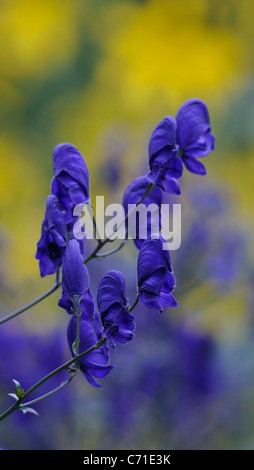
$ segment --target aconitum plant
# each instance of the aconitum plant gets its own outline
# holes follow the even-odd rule
[[[74,145],[66,143],[57,145],[53,152],[53,163],[54,175],[51,185],[51,193],[47,198],[45,215],[41,229],[41,236],[37,244],[36,259],[38,259],[41,277],[55,274],[55,281],[52,288],[28,304],[0,320],[0,325],[11,320],[45,299],[54,292],[61,289],[58,304],[68,314],[67,339],[70,351],[70,359],[39,380],[26,391],[16,379],[13,392],[9,394],[15,401],[0,417],[1,421],[16,410],[38,414],[32,405],[69,385],[80,371],[92,387],[101,387],[100,380],[105,378],[113,368],[110,357],[111,348],[117,349],[119,343],[131,348],[131,343],[135,335],[135,314],[139,304],[162,313],[164,308],[178,307],[182,299],[175,299],[174,292],[176,281],[166,241],[161,232],[161,209],[163,192],[181,195],[179,180],[182,175],[184,167],[198,175],[206,175],[206,169],[199,159],[208,155],[214,148],[214,138],[211,132],[209,114],[205,103],[198,99],[190,99],[181,106],[175,118],[171,116],[165,117],[156,127],[152,133],[148,148],[148,159],[150,171],[145,175],[138,177],[130,183],[124,192],[122,203],[125,215],[120,224],[124,229],[125,237],[116,248],[105,251],[104,246],[114,241],[115,228],[110,236],[103,239],[96,235],[96,245],[91,253],[87,253],[89,246],[85,230],[83,241],[75,238],[74,226],[78,219],[74,208],[79,205],[90,207],[92,220],[95,232],[98,236],[98,228],[92,213],[89,188],[89,172],[84,157]],[[90,290],[89,262],[93,259],[102,259],[111,256],[125,246],[128,240],[129,203],[136,208],[142,204],[146,208],[152,204],[158,209],[158,229],[155,234],[151,215],[146,220],[146,237],[138,237],[141,229],[139,216],[136,220],[136,235],[132,237],[138,252],[137,263],[136,298],[133,305],[129,305],[125,282],[124,273],[110,269],[99,282],[96,300]],[[61,371],[67,371],[70,377],[55,388],[32,400],[26,399],[52,377],[56,378]]]

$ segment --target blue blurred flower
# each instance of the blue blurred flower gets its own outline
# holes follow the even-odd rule
[[[123,197],[122,203],[127,216],[128,210],[128,204],[137,204],[148,189],[150,182],[145,176],[142,176],[133,180],[128,186],[125,191]],[[156,204],[159,209],[162,203],[162,190],[157,186],[155,186],[144,199],[142,202],[147,208],[150,204]],[[141,222],[138,212],[136,215],[136,234],[132,234],[135,235],[134,242],[137,248],[140,249],[145,239],[139,236],[142,235],[141,228]],[[151,213],[148,211],[147,218],[145,221],[147,229],[147,239],[151,234]],[[159,211],[159,230],[161,226],[161,215]]]
[[[89,172],[85,161],[81,153],[72,144],[64,143],[56,146],[53,152],[53,164],[55,177],[53,178],[51,192],[57,196],[65,213],[65,219],[66,223],[70,222],[72,218],[72,210],[75,205],[87,203],[90,199],[89,192]]]
[[[125,295],[125,281],[123,275],[118,271],[112,270],[107,272],[100,282],[98,289],[97,300],[103,326],[104,327],[106,336],[121,343],[125,343],[133,339],[134,335],[131,331],[135,329],[134,316],[128,312],[128,302]]]
[[[119,188],[121,181],[122,171],[121,162],[118,157],[117,159],[113,157],[106,160],[103,166],[103,168],[99,168],[98,172],[98,176],[103,184],[107,183],[106,184],[111,191],[117,190]]]
[[[109,360],[108,345],[106,343],[99,348],[94,350],[79,360],[79,365],[80,369],[84,374],[89,383],[95,387],[102,387],[99,383],[95,381],[94,377],[99,379],[103,378],[112,370],[113,366],[108,364]],[[94,319],[87,320],[82,313],[80,320],[80,332],[79,353],[87,350],[96,345],[98,341],[102,338],[102,334],[103,330],[99,314],[96,311]],[[76,338],[77,320],[75,316],[72,315],[68,325],[67,333],[67,337],[70,350],[73,356],[72,346]]]
[[[59,205],[57,197],[51,194],[47,199],[45,217],[42,223],[41,233],[41,237],[37,244],[37,248],[36,257],[39,261],[40,271],[42,277],[56,272],[60,266],[62,262],[66,247],[66,239],[67,235],[66,226],[63,217],[63,213]]]
[[[194,330],[190,330],[184,327],[175,328],[175,338],[176,344],[179,349],[179,355],[182,378],[184,385],[184,391],[186,394],[193,393],[200,396],[206,396],[216,391],[218,385],[214,371],[216,344],[213,338],[208,334]]]
[[[197,160],[197,158],[207,156],[214,148],[215,137],[211,134],[211,129],[209,115],[207,107],[204,102],[198,99],[189,99],[180,108],[175,119],[171,116],[165,117],[158,125],[153,132],[149,144],[149,158],[150,172],[148,175],[149,180],[160,186],[166,192],[176,194],[180,194],[180,189],[179,184],[176,179],[182,177],[183,167],[183,163],[189,171],[201,175],[206,174],[206,170],[203,164]]]
[[[59,306],[67,310],[68,313],[73,313],[73,308],[76,313],[81,309],[85,318],[92,318],[94,311],[93,301],[89,289],[89,277],[87,269],[84,263],[83,257],[80,250],[80,245],[78,241],[73,239],[68,242],[63,262],[62,275],[62,296],[58,303]]]
[[[149,308],[158,309],[162,311],[164,307],[174,307],[178,306],[172,294],[172,292],[175,286],[175,280],[172,271],[169,254],[168,250],[163,250],[163,245],[165,241],[161,235],[158,239],[154,239],[150,238],[144,242],[139,253],[138,260],[138,288],[140,297],[140,301],[145,307]]]
[[[204,270],[207,278],[212,280],[217,289],[223,289],[225,293],[225,288],[235,288],[235,284],[238,278],[244,275],[244,271],[246,271],[246,267],[247,253],[246,249],[247,243],[247,236],[241,231],[237,230],[235,226],[228,223],[217,227],[210,244],[210,250],[206,255]]]

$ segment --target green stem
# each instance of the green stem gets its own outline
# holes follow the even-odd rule
[[[28,402],[22,403],[22,406],[19,407],[20,409],[25,407],[30,406],[42,400],[43,399],[48,397],[60,390],[64,388],[73,381],[76,376],[77,376],[77,372],[75,372],[70,378],[70,379],[65,381],[59,386],[55,388],[49,392],[35,399]]]
[[[96,221],[93,214],[93,208],[91,203],[89,204],[88,204],[90,216],[92,219],[93,225],[95,232],[96,238],[99,245],[101,244],[101,241],[100,234],[99,234],[97,226]]]
[[[95,255],[96,260],[97,259],[101,259],[111,255],[121,250],[125,244],[126,244],[128,240],[124,240],[119,246],[109,251],[101,253],[97,255]]]
[[[57,272],[56,276],[56,280],[52,288],[51,288],[40,296],[31,302],[17,310],[10,314],[0,319],[0,325],[16,317],[32,307],[40,302],[49,296],[54,292],[61,286],[61,282],[59,280],[59,276]]]
[[[24,400],[34,391],[43,384],[51,378],[62,371],[68,369],[71,365],[75,363],[80,359],[94,350],[100,348],[108,339],[104,337],[97,343],[97,344],[87,350],[72,358],[68,361],[56,369],[52,371],[35,384],[28,390],[24,393],[23,397],[21,398],[13,405],[0,416],[0,421],[1,421],[17,409],[19,409]]]
[[[139,295],[138,295],[136,300],[132,306],[133,307],[131,307],[127,310],[130,312],[132,312],[137,305],[138,305],[139,301]]]
[[[101,256],[96,256],[98,252],[107,242],[110,242],[115,241],[110,238],[115,234],[115,231],[113,231],[110,236],[101,241],[100,242],[92,253],[84,262],[86,264],[92,259],[96,257],[98,258]],[[118,227],[118,229],[125,223],[128,218],[141,203],[154,187],[155,185],[154,183],[150,183],[147,189],[142,197],[131,211],[130,210],[121,223]],[[113,254],[110,251],[109,254]]]
[[[73,311],[77,321],[76,322],[76,338],[72,346],[72,349],[74,356],[77,356],[79,351],[80,337],[80,321],[82,310],[80,310],[77,312]]]

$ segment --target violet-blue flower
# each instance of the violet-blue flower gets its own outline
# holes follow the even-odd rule
[[[62,296],[58,303],[59,306],[63,308],[69,313],[73,313],[73,308],[76,313],[81,309],[85,318],[93,318],[94,308],[92,297],[89,288],[89,275],[80,250],[80,243],[75,239],[73,239],[68,242],[63,262],[62,275]]]
[[[150,173],[147,174],[149,180],[162,188],[166,192],[176,194],[180,194],[180,186],[176,179],[182,176],[182,164],[177,156],[176,137],[176,121],[172,116],[168,116],[163,119],[153,131],[149,144],[149,159]]]
[[[51,194],[47,199],[45,216],[41,228],[41,237],[37,244],[36,258],[39,262],[41,277],[43,277],[49,274],[54,274],[58,269],[62,263],[63,258],[66,248],[66,241],[67,233],[62,211],[59,205],[57,197]]]
[[[56,146],[53,152],[53,158],[54,176],[52,183],[52,193],[58,197],[65,212],[65,218],[66,222],[70,222],[72,218],[72,210],[75,205],[87,203],[90,199],[89,192],[89,172],[85,161],[82,155],[74,145],[65,143]]]
[[[180,188],[176,179],[181,178],[184,164],[188,170],[194,173],[202,175],[206,174],[206,170],[204,166],[197,158],[207,156],[214,148],[215,139],[211,132],[209,113],[207,107],[203,101],[199,99],[188,99],[180,108],[177,114],[176,119],[171,116],[166,116],[153,131],[149,144],[149,158],[150,172],[148,175],[149,180],[160,186],[166,192],[180,194]]]
[[[163,310],[163,307],[176,307],[178,305],[172,294],[172,292],[175,286],[175,280],[172,271],[169,252],[168,250],[163,250],[163,244],[166,242],[160,234],[159,239],[154,239],[150,238],[144,242],[139,253],[138,260],[138,289],[141,303],[148,308]]]
[[[146,176],[142,176],[133,180],[128,186],[124,193],[122,202],[126,216],[128,213],[128,204],[137,204],[148,189],[150,182]],[[141,203],[147,207],[151,204],[155,204],[159,210],[162,203],[162,190],[156,185],[146,196]],[[141,238],[140,219],[138,213],[136,215],[136,238],[133,240],[137,248],[140,249],[144,241],[144,238]],[[147,217],[146,223],[147,227],[147,239],[151,234],[151,213],[148,212]],[[159,230],[160,226],[161,216],[159,211]],[[128,221],[126,221],[126,226],[128,225]]]
[[[188,99],[179,109],[176,118],[177,125],[176,134],[176,141],[179,148],[179,155],[188,170],[194,173],[202,175],[207,173],[204,165],[196,158],[207,156],[214,148],[215,139],[211,132],[209,113],[206,104],[199,99]]]
[[[111,371],[113,367],[112,365],[108,365],[109,359],[108,345],[105,343],[99,348],[94,350],[80,359],[79,362],[80,369],[83,373],[90,384],[96,387],[102,387],[94,378],[103,378]],[[89,349],[97,344],[102,338],[102,327],[99,315],[97,311],[93,319],[87,320],[82,313],[80,320],[80,331],[79,354]],[[72,315],[68,325],[67,333],[67,337],[70,350],[73,356],[72,346],[76,339],[77,319],[74,315]]]
[[[103,326],[105,330],[105,336],[121,343],[125,343],[133,339],[134,335],[132,332],[135,328],[134,317],[128,310],[129,305],[125,295],[125,281],[121,272],[113,270],[107,272],[100,282],[98,289],[97,300],[99,310]],[[114,347],[114,340],[113,345]]]

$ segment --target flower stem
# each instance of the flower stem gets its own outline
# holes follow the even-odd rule
[[[55,388],[49,392],[35,399],[28,402],[22,403],[22,406],[19,407],[20,409],[25,407],[30,406],[42,400],[43,399],[48,397],[60,390],[62,389],[72,382],[77,375],[77,371],[73,373],[69,380],[64,381],[61,385]]]
[[[17,310],[10,314],[0,319],[0,325],[16,317],[32,307],[40,302],[49,296],[54,292],[61,286],[61,282],[59,280],[59,276],[57,272],[56,276],[56,280],[54,284],[50,289],[34,300],[26,305]]]
[[[126,222],[129,217],[134,211],[142,202],[154,187],[155,185],[154,183],[150,183],[147,189],[141,198],[131,211],[128,212],[128,213],[120,224],[117,228],[119,229]],[[113,231],[110,236],[101,241],[100,242],[90,256],[85,260],[85,264],[86,264],[92,259],[96,257],[98,258],[101,256],[97,254],[102,247],[108,242],[110,242],[115,241],[110,238],[115,234],[115,231]],[[109,252],[110,255],[113,252]],[[104,256],[105,257],[108,255]]]
[[[92,219],[94,229],[97,241],[100,246],[101,244],[101,240],[100,236],[96,222],[96,221],[93,214],[93,208],[91,203],[89,204],[88,204],[90,216]]]
[[[136,300],[132,306],[127,310],[130,312],[132,312],[137,305],[138,305],[139,301],[139,295],[138,295]]]
[[[34,391],[51,378],[62,371],[68,369],[71,365],[75,363],[80,359],[94,350],[100,348],[108,339],[102,336],[102,339],[95,345],[87,350],[72,358],[68,361],[63,364],[56,369],[52,371],[35,384],[28,390],[24,394],[22,397],[17,400],[17,402],[4,412],[0,417],[0,422],[13,412],[18,409],[22,408],[21,406],[24,400]],[[44,397],[49,396],[47,393]],[[31,404],[31,402],[27,402],[27,404]],[[48,393],[51,394],[51,392]]]
[[[81,317],[82,311],[78,306],[78,311],[74,311],[73,309],[73,312],[76,318],[76,338],[73,344],[72,345],[72,351],[75,357],[76,356],[77,356],[79,351],[80,337],[80,319]]]
[[[97,259],[101,259],[111,255],[121,250],[123,246],[127,243],[128,240],[124,240],[119,246],[111,250],[106,252],[100,253],[97,255],[95,255],[96,260]]]

